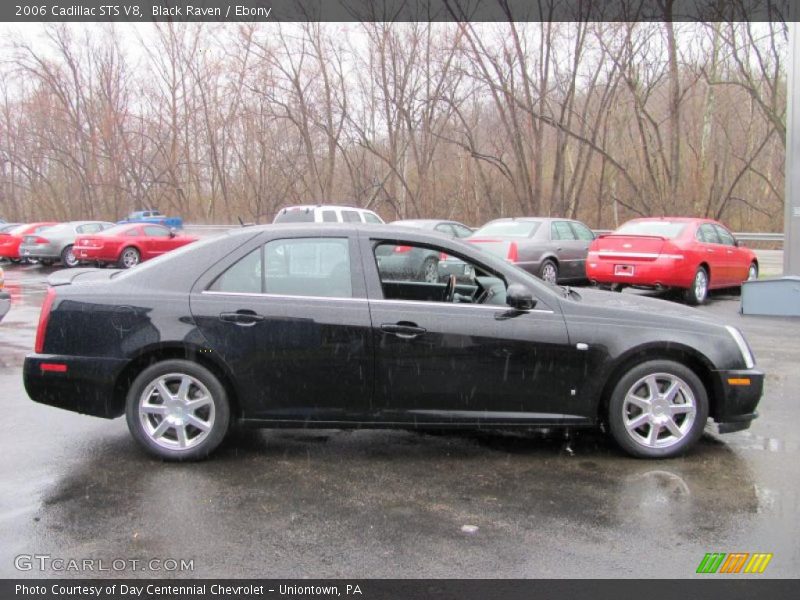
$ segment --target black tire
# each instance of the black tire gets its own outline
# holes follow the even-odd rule
[[[552,259],[545,259],[540,267],[539,274],[540,279],[551,283],[556,284],[558,280],[559,271],[558,266]]]
[[[63,249],[61,253],[61,262],[64,267],[69,268],[73,268],[78,266],[79,262],[72,251],[73,247],[72,245],[69,245]]]
[[[607,417],[611,434],[622,449],[633,456],[641,458],[672,458],[689,450],[701,438],[708,416],[708,397],[704,386],[696,374],[685,365],[669,360],[653,360],[634,366],[622,375],[615,386],[610,398]],[[652,389],[648,383],[648,379],[654,383],[657,390],[657,404],[647,411],[629,399],[634,395],[642,401],[641,391],[646,388],[648,396],[652,400]],[[681,402],[673,402],[663,395],[673,382],[678,382],[678,389],[674,399]],[[676,435],[667,423],[669,418],[681,436]],[[638,418],[644,421],[639,427],[633,428]]]
[[[224,439],[230,424],[230,407],[225,388],[213,373],[198,363],[185,360],[174,359],[160,362],[149,367],[140,373],[132,383],[126,398],[126,420],[132,436],[148,453],[168,461],[189,461],[206,459]],[[166,401],[155,389],[155,383],[162,380],[171,397]],[[180,399],[181,382],[185,379],[191,380],[184,400]],[[169,416],[149,413],[153,408],[161,405],[170,412]],[[202,405],[193,409],[188,407],[187,402],[198,402]],[[192,423],[204,424],[209,427],[205,432]],[[159,427],[164,430],[158,435]],[[165,423],[168,418],[173,420]]]
[[[118,261],[118,267],[124,269],[132,268],[141,262],[141,256],[138,250],[133,247],[126,247],[121,251]]]
[[[705,267],[699,266],[695,274],[692,284],[689,289],[684,290],[684,298],[687,303],[694,306],[704,304],[708,298],[710,280],[708,272]],[[704,284],[700,283],[704,280]]]
[[[423,262],[419,277],[420,281],[431,283],[436,283],[439,281],[438,266],[438,260],[432,256],[428,256]]]

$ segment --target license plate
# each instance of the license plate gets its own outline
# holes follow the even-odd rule
[[[617,276],[633,276],[635,270],[633,265],[615,265],[615,269],[614,274]]]

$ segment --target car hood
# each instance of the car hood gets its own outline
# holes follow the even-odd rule
[[[715,317],[697,309],[670,301],[633,294],[581,288],[576,291],[582,298],[569,304],[598,307],[629,312],[644,313],[651,318],[663,317],[680,319],[717,325],[723,325],[723,323]]]

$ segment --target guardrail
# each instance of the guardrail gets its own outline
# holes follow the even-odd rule
[[[738,239],[744,241],[769,242],[775,242],[784,243],[784,234],[780,233],[740,232],[733,235]],[[195,231],[199,233],[207,233],[220,232],[240,227],[242,225],[234,224],[185,224],[184,229],[190,231]],[[603,230],[593,230],[596,235],[611,234],[613,230]]]

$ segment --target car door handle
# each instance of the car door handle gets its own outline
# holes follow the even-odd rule
[[[222,321],[234,323],[241,326],[252,326],[257,322],[264,321],[265,317],[247,309],[243,309],[235,312],[226,312],[220,313],[219,317]]]
[[[386,333],[392,334],[403,339],[413,339],[427,332],[425,328],[420,327],[413,323],[399,322],[401,323],[389,324],[382,324],[380,329]]]
[[[714,250],[712,249],[706,249],[706,252],[709,253],[714,253]]]

